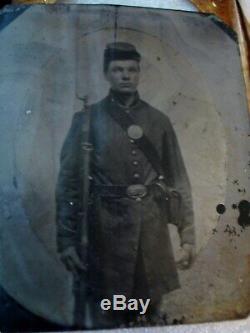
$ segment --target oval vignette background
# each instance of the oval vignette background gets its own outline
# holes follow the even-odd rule
[[[55,214],[54,191],[59,165],[59,153],[73,114],[81,107],[74,95],[89,92],[91,102],[103,97],[108,89],[102,77],[102,55],[106,42],[112,41],[114,34],[111,23],[115,13],[113,7],[83,7],[77,12],[75,6],[47,8],[33,6],[1,32],[1,64],[1,108],[1,153],[5,156],[1,178],[1,212],[3,219],[1,226],[2,235],[1,248],[1,282],[7,291],[22,304],[35,313],[58,323],[70,323],[72,319],[71,279],[58,260],[55,245]],[[119,39],[134,43],[143,56],[140,96],[169,116],[175,127],[193,190],[197,242],[199,255],[192,269],[180,275],[184,287],[166,298],[164,307],[172,318],[180,318],[184,315],[188,322],[231,318],[246,313],[248,303],[244,298],[248,291],[247,283],[246,256],[249,251],[247,239],[248,229],[232,242],[224,230],[227,223],[237,227],[237,211],[231,210],[231,204],[239,202],[243,197],[233,185],[235,178],[241,187],[246,183],[247,147],[244,140],[247,130],[247,116],[240,62],[236,43],[209,18],[194,14],[166,11],[152,11],[152,17],[146,9],[120,8],[118,15],[119,28],[116,35]],[[218,222],[217,203],[225,203],[227,210],[218,223],[217,234],[212,233]],[[172,229],[172,240],[175,245],[178,241],[176,233]],[[141,19],[136,21],[134,16],[139,11]],[[218,311],[218,304],[222,304],[222,311]],[[231,309],[236,306],[235,314]]]

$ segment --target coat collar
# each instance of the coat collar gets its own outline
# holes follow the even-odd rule
[[[141,101],[140,98],[139,94],[136,90],[135,97],[135,98],[132,104],[132,105],[129,106],[122,104],[120,97],[119,99],[119,94],[112,90],[110,90],[108,95],[107,98],[109,102],[117,107],[117,106],[125,110],[129,110],[128,109],[132,110],[138,107]]]

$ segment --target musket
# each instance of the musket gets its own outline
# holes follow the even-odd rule
[[[89,234],[88,225],[88,215],[90,180],[90,168],[91,154],[93,150],[93,146],[90,140],[90,134],[91,114],[88,103],[88,95],[82,98],[78,97],[83,103],[84,121],[81,125],[81,139],[82,163],[83,169],[81,177],[82,209],[77,227],[77,234],[76,249],[87,270],[79,271],[75,277],[74,286],[75,305],[74,312],[74,321],[76,326],[80,328],[86,328],[91,325],[91,322],[88,298],[89,300],[88,273],[88,232]]]
[[[89,202],[89,195],[90,173],[90,168],[91,154],[93,150],[93,145],[90,141],[90,129],[91,115],[88,103],[88,95],[83,98],[78,97],[84,103],[82,111],[85,113],[84,119],[81,130],[82,134],[82,143],[81,143],[83,163],[83,167],[82,198],[82,202],[83,210],[82,223],[79,224],[79,229],[80,243],[82,248],[88,247],[87,230],[87,225],[88,225],[87,221],[88,209],[87,209]]]

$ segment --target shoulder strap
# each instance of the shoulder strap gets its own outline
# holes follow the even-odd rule
[[[138,147],[143,153],[158,175],[159,176],[165,176],[163,169],[161,165],[161,160],[159,154],[150,140],[145,134],[144,131],[142,137],[136,140],[135,139],[135,143]],[[136,125],[132,118],[131,119],[130,115],[125,112],[118,107],[118,108],[114,109],[114,108],[110,106],[106,108],[106,110],[109,114],[120,126],[127,134],[127,129],[132,125]]]

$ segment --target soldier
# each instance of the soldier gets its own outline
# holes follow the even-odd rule
[[[141,99],[137,90],[140,74],[140,64],[141,56],[132,44],[121,42],[107,44],[104,54],[104,74],[111,87],[107,97],[90,107],[90,140],[94,148],[90,164],[90,185],[89,192],[90,198],[88,207],[83,207],[82,200],[83,165],[82,160],[82,125],[86,120],[86,113],[80,111],[74,115],[71,127],[63,146],[61,154],[61,166],[56,190],[57,212],[57,242],[61,258],[68,269],[73,272],[87,271],[88,279],[88,288],[95,319],[95,328],[116,326],[129,320],[128,313],[122,311],[105,313],[100,308],[101,299],[112,299],[113,295],[123,295],[129,298],[150,298],[150,305],[145,317],[151,322],[159,312],[162,296],[179,287],[177,268],[184,269],[189,268],[192,262],[195,242],[192,203],[190,185],[174,130],[168,117]],[[87,261],[79,256],[76,250],[77,226],[81,221],[81,216],[88,208],[88,257]],[[175,262],[167,224],[175,224],[178,230],[183,251],[183,256],[177,264]]]

